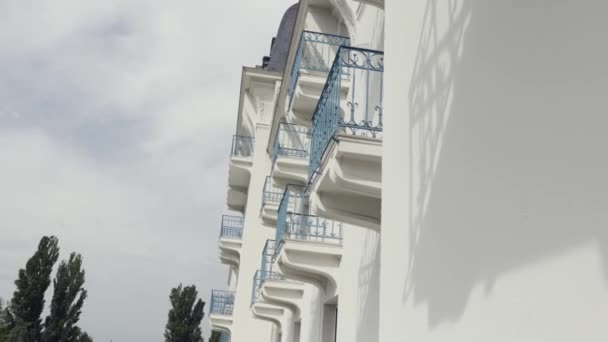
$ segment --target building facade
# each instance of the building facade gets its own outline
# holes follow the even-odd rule
[[[426,341],[604,341],[608,336],[608,260],[606,175],[608,138],[600,131],[606,122],[601,92],[608,80],[608,73],[603,64],[608,51],[602,39],[608,25],[600,16],[608,6],[598,1],[540,1],[517,4],[510,1],[455,0],[303,0],[286,11],[270,52],[259,67],[243,68],[235,135],[232,140],[226,204],[231,213],[222,217],[219,244],[220,260],[231,269],[227,289],[212,292],[209,317],[212,327],[230,341],[315,342]]]

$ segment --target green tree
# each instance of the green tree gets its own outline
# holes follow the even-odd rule
[[[209,342],[220,342],[221,340],[221,333],[217,331],[212,331],[212,333],[210,337]]]
[[[54,290],[49,316],[45,320],[43,336],[43,342],[55,342],[74,341],[81,336],[81,330],[75,325],[78,323],[84,302],[87,296],[87,292],[83,287],[85,280],[85,272],[82,268],[82,257],[78,254],[72,253],[67,261],[62,261],[58,268],[56,276],[53,282]]]
[[[204,315],[204,307],[205,303],[200,299],[197,300],[198,294],[195,285],[182,287],[181,283],[177,288],[172,289],[170,295],[170,300],[172,307],[168,314],[168,321],[166,325],[164,337],[166,342],[203,342],[200,325]]]
[[[5,303],[3,299],[1,297],[0,300],[0,342],[6,342],[8,337],[8,334],[11,328],[11,323],[10,314],[7,307],[5,307]]]
[[[93,342],[92,338],[85,332],[82,332],[77,326],[76,331],[77,329],[77,335],[76,339],[72,340],[75,342]]]
[[[53,267],[59,256],[58,238],[52,236],[48,237],[44,236],[39,243],[38,248],[34,255],[27,261],[25,269],[21,269],[18,274],[18,279],[14,282],[17,288],[14,293],[10,305],[9,311],[13,325],[10,330],[8,340],[12,342],[28,342],[41,340],[42,322],[40,317],[45,304],[44,295],[51,282],[51,275]]]

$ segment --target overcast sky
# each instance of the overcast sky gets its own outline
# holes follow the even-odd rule
[[[133,342],[162,341],[170,289],[180,283],[195,284],[207,303],[211,288],[224,288],[226,280],[226,266],[221,265],[216,252],[220,218],[225,206],[228,154],[236,119],[241,67],[258,65],[269,49],[283,13],[294,0],[242,0],[220,1],[196,0],[1,0],[0,5],[0,297],[11,298],[18,269],[24,265],[44,233],[59,236],[63,258],[73,251],[83,254],[89,294],[80,324],[96,341]],[[202,327],[208,335],[207,316]]]

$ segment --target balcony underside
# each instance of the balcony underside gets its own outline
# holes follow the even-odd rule
[[[285,239],[276,260],[276,265],[280,274],[289,279],[311,284],[324,288],[329,292],[334,291],[337,287],[337,276],[342,256],[342,246],[337,244],[321,243],[305,241]]]
[[[232,157],[230,162],[229,171],[229,179],[228,184],[229,188],[227,196],[227,206],[231,209],[242,213],[246,205],[248,189],[251,175],[252,158]]]
[[[281,184],[284,186],[288,184],[296,184],[303,185],[307,183],[308,179],[308,169],[309,159],[297,158],[279,155],[276,159],[272,174],[273,179],[276,184]]]
[[[261,213],[261,216],[262,220],[265,224],[270,225],[271,225],[273,228],[277,221],[278,211],[278,204],[272,203],[268,203],[263,206]]]
[[[379,230],[381,221],[382,153],[382,140],[342,134],[336,136],[336,140],[331,140],[326,152],[318,174],[311,189],[310,206],[314,214],[334,220]]]
[[[304,284],[296,282],[284,280],[268,280],[263,283],[260,291],[261,299],[266,303],[284,307],[290,309],[294,314],[294,318],[296,321],[300,319],[300,314],[303,306]]]
[[[219,252],[220,260],[225,264],[238,268],[240,261],[240,253],[242,245],[242,240],[235,240],[231,239],[221,238],[219,244]]]
[[[327,73],[302,73],[298,78],[294,91],[291,106],[288,110],[287,119],[289,123],[305,126],[309,126],[314,112],[327,79]],[[344,78],[341,83],[341,99],[345,102],[350,86],[350,82]]]
[[[210,314],[209,319],[210,325],[212,330],[224,332],[230,335],[232,334],[233,316]]]
[[[282,326],[282,321],[285,315],[285,309],[281,307],[274,305],[268,304],[261,302],[255,302],[251,308],[253,316],[256,318],[267,321],[276,325],[279,331],[281,330]]]

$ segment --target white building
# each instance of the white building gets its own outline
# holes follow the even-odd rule
[[[608,120],[602,94],[608,85],[605,3],[591,0],[526,2],[474,0],[302,0],[286,12],[271,51],[261,67],[243,68],[236,132],[232,144],[227,205],[236,214],[223,217],[219,259],[231,268],[227,292],[213,292],[210,308],[210,324],[234,342],[255,341],[292,342],[449,341],[606,341],[608,332],[608,229],[607,206],[608,135],[602,133]]]

